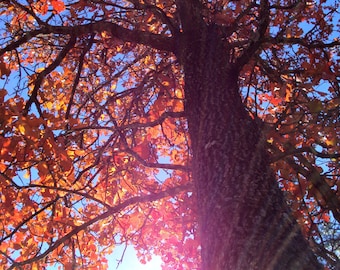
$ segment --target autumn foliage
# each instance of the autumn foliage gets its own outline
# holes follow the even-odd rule
[[[177,7],[177,1],[103,0],[84,1],[62,0],[5,0],[0,3],[0,223],[0,269],[42,269],[54,265],[66,269],[104,269],[107,265],[106,255],[112,253],[117,245],[134,244],[141,261],[148,261],[152,254],[161,255],[165,269],[199,269],[200,240],[197,231],[197,211],[190,167],[192,155],[185,112],[184,75],[178,56],[178,38],[183,33]],[[216,1],[202,1],[201,15],[207,23],[219,25],[227,46],[231,46],[235,59],[251,44],[249,40],[261,40],[261,46],[245,62],[239,77],[240,94],[251,117],[262,123],[273,170],[297,221],[315,253],[323,264],[331,269],[339,262],[340,220],[340,165],[340,160],[339,11],[336,1],[269,1],[270,22],[266,32],[257,37],[258,3],[266,0]]]

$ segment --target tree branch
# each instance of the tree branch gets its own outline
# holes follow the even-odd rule
[[[30,216],[22,221],[8,234],[2,238],[0,240],[0,244],[7,239],[13,237],[14,234],[23,226],[28,222],[33,219],[37,216],[42,212],[44,211],[55,203],[61,198],[58,195],[55,199],[48,203],[43,207],[37,211],[35,212]]]
[[[288,158],[287,161],[290,166],[298,173],[304,176],[313,186],[321,195],[329,209],[331,210],[334,217],[340,223],[340,202],[338,198],[335,193],[327,183],[324,178],[318,171],[305,157],[301,155],[296,156],[303,165],[303,166],[296,164],[293,158]]]
[[[59,34],[63,35],[67,35],[79,37],[90,34],[96,33],[100,33],[105,31],[112,34],[115,37],[125,42],[129,42],[142,44],[159,50],[173,52],[175,51],[175,46],[174,39],[171,37],[163,36],[158,34],[154,34],[149,32],[137,30],[131,30],[118,25],[114,23],[103,21],[100,21],[92,23],[87,24],[72,26],[58,26],[46,25],[41,28],[30,31],[25,34],[17,40],[9,44],[2,49],[0,49],[0,56],[6,52],[11,51],[17,48],[31,39],[39,35]]]
[[[259,23],[255,33],[253,33],[252,37],[250,37],[250,41],[249,45],[244,51],[242,55],[237,59],[237,63],[236,64],[241,67],[243,67],[245,63],[248,63],[250,58],[252,57],[254,53],[258,50],[263,41],[266,32],[270,21],[270,13],[268,0],[261,0],[260,5],[259,15],[257,19],[258,19]]]
[[[174,170],[179,170],[187,172],[191,171],[189,170],[191,169],[187,166],[185,166],[177,164],[156,163],[147,162],[135,152],[132,149],[128,148],[123,150],[125,151],[125,152],[133,156],[139,162],[144,166],[146,167],[153,168],[165,169]]]
[[[39,89],[45,77],[55,69],[63,60],[71,49],[72,49],[76,42],[76,38],[72,35],[69,41],[60,52],[54,61],[40,73],[39,73],[35,82],[34,87],[31,94],[29,99],[27,102],[23,111],[23,116],[27,115],[31,105],[35,103],[40,114],[41,115],[43,114],[42,113],[39,106],[40,105],[38,100],[37,97]]]
[[[123,131],[128,129],[145,128],[156,127],[154,126],[161,125],[166,119],[171,118],[181,118],[185,117],[185,113],[182,111],[177,112],[173,112],[169,111],[170,112],[165,112],[160,115],[157,119],[152,121],[143,123],[144,122],[133,122],[125,125],[117,126],[109,126],[91,125],[83,127],[75,128],[71,129],[71,132],[75,131],[92,130],[109,130],[113,132],[118,131]]]
[[[311,146],[306,146],[304,147],[287,149],[283,152],[280,151],[280,153],[276,155],[275,154],[271,160],[271,163],[275,162],[284,158],[288,156],[304,153],[311,153],[320,158],[330,159],[335,158],[335,159],[340,158],[340,153],[323,153],[316,151],[316,149]]]
[[[288,37],[290,38],[284,37],[279,37],[281,38],[275,37],[269,37],[271,38],[266,38],[264,42],[273,45],[278,44],[276,45],[283,44],[292,44],[290,45],[297,44],[303,46],[310,49],[314,49],[321,48],[319,49],[326,48],[330,48],[338,46],[340,46],[340,40],[336,40],[332,42],[326,43],[319,41],[315,41],[309,42],[305,39],[296,37]]]
[[[101,21],[97,22],[75,26],[49,26],[43,29],[45,33],[64,34],[75,35],[80,36],[88,34],[95,32],[100,33],[105,31],[112,34],[115,37],[125,42],[137,43],[152,47],[152,48],[165,51],[174,52],[175,45],[172,37],[163,36],[158,34],[154,34],[149,32],[137,30],[131,30],[123,27],[111,22]]]
[[[178,26],[176,26],[173,20],[167,16],[166,12],[164,11],[160,8],[155,5],[143,3],[141,2],[142,1],[136,0],[129,1],[134,4],[135,8],[138,10],[149,10],[157,17],[162,21],[162,23],[167,25],[173,35],[175,35],[179,33],[179,29]]]
[[[179,186],[162,191],[157,193],[139,196],[132,197],[121,203],[111,208],[103,213],[79,226],[75,226],[74,229],[59,239],[52,245],[41,254],[27,260],[20,262],[14,262],[8,269],[12,269],[26,265],[35,262],[44,258],[50,253],[73,236],[99,221],[107,218],[121,211],[125,208],[131,205],[139,203],[151,202],[167,197],[172,197],[176,195],[181,192],[191,189],[191,184],[186,184],[188,185]]]

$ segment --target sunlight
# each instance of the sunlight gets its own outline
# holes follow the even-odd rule
[[[107,258],[109,262],[109,268],[107,269],[128,270],[161,270],[161,258],[158,256],[153,256],[152,260],[146,264],[144,264],[140,263],[136,255],[136,252],[132,246],[128,246],[125,252],[124,257],[121,263],[118,266],[118,262],[120,261],[123,251],[124,247],[122,245],[121,247],[117,247],[114,253],[108,256],[107,257]]]

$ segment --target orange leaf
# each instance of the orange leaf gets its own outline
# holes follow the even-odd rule
[[[326,223],[330,222],[330,217],[327,213],[323,213],[325,214],[322,214],[322,218]]]
[[[54,10],[58,13],[59,13],[65,10],[65,6],[63,1],[59,0],[52,0],[51,3],[53,7]]]
[[[48,9],[48,5],[45,0],[41,5],[40,9],[39,10],[42,15],[45,15],[47,13]]]

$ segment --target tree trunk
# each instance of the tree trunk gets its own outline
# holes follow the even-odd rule
[[[248,114],[242,102],[237,84],[239,71],[239,67],[230,60],[230,53],[219,39],[218,30],[215,26],[201,30],[200,36],[194,33],[184,41],[179,57],[183,65],[185,77],[186,110],[193,151],[193,176],[197,194],[199,214],[200,234],[202,245],[202,270],[277,269],[321,269],[321,268],[292,217],[284,201],[283,196],[271,171],[260,126]]]

